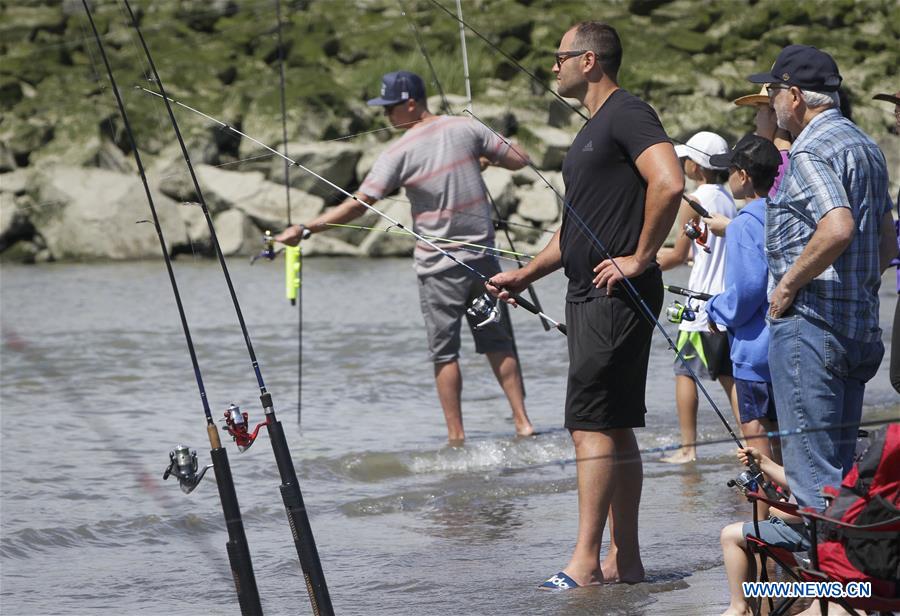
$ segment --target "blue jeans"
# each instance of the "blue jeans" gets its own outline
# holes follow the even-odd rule
[[[801,506],[824,510],[826,504],[820,493],[824,486],[837,486],[852,466],[866,382],[875,375],[884,354],[884,347],[881,341],[866,343],[855,341],[830,331],[824,324],[791,311],[787,316],[776,319],[767,318],[770,330],[769,363],[772,377],[776,409],[780,430],[803,430],[800,434],[787,436],[782,441],[782,453],[786,475],[792,492]]]

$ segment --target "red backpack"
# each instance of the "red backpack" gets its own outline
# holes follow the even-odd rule
[[[817,552],[820,569],[832,578],[845,584],[850,581],[871,582],[873,595],[884,597],[896,597],[900,588],[900,424],[894,423],[872,432],[869,446],[842,482],[840,489],[825,488],[835,498],[825,512],[826,516],[856,525],[872,525],[894,521],[891,531],[869,531],[843,528],[826,522],[821,524],[822,530]]]

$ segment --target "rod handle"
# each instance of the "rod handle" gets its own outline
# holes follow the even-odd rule
[[[544,320],[539,309],[532,303],[517,295],[511,295],[511,298],[515,300],[518,305],[530,312],[538,316],[543,320]],[[565,335],[567,335],[567,329],[564,323],[560,323],[555,326],[559,331]]]
[[[710,216],[709,212],[695,200],[683,194],[682,198],[696,213],[705,218],[709,218]]]
[[[706,301],[714,297],[710,294],[694,291],[673,285],[665,285],[666,290],[674,294],[681,295],[692,298],[695,298],[699,300]]]

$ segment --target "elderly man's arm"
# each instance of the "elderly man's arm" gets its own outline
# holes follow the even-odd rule
[[[597,275],[593,282],[598,288],[606,286],[609,293],[616,283],[624,277],[634,277],[644,272],[653,260],[666,238],[677,216],[684,188],[684,177],[672,144],[668,142],[662,142],[649,147],[636,158],[635,163],[639,172],[647,183],[644,211],[644,222],[635,255],[615,258],[615,263],[609,259],[602,261],[594,270]]]
[[[880,270],[882,273],[890,266],[890,262],[898,256],[898,247],[895,222],[891,210],[885,212],[881,223],[880,246]]]
[[[848,248],[854,238],[855,224],[851,210],[847,207],[836,207],[829,211],[819,220],[816,230],[808,243],[793,265],[783,276],[771,294],[769,314],[775,318],[781,317],[791,305],[798,291],[826,269],[830,265]]]

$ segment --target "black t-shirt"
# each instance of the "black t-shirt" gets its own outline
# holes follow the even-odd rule
[[[634,162],[645,149],[657,143],[670,141],[656,113],[648,104],[624,90],[615,90],[592,118],[587,121],[570,146],[563,165],[566,201],[575,212],[565,207],[560,240],[563,266],[569,281],[566,301],[579,302],[606,294],[606,290],[593,287],[594,267],[606,258],[593,239],[581,226],[580,219],[613,257],[633,255],[636,250],[643,225],[646,185]]]

